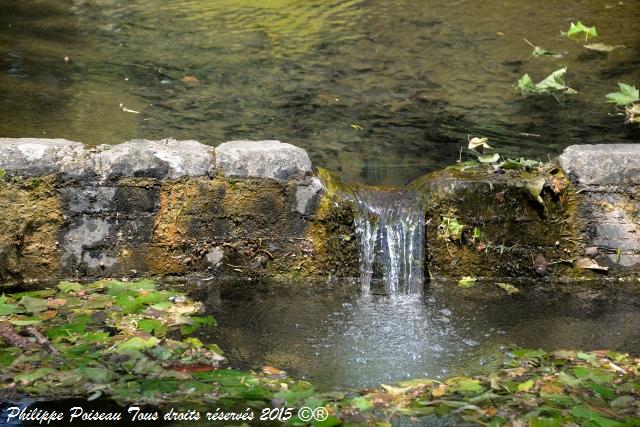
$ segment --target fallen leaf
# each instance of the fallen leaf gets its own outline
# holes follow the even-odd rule
[[[444,384],[440,384],[440,385],[431,391],[432,397],[437,398],[442,396],[445,394],[447,386]]]
[[[185,75],[181,80],[183,83],[188,84],[196,84],[200,82],[198,78],[194,76],[190,75]]]
[[[47,306],[50,307],[55,308],[63,306],[67,303],[67,299],[57,298],[49,298],[47,301]]]
[[[583,257],[574,262],[574,266],[578,268],[599,271],[608,271],[608,267],[600,266],[593,258]]]

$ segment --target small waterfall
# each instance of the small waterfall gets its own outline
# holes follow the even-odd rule
[[[423,201],[419,194],[413,192],[368,190],[357,192],[355,196],[358,213],[355,220],[356,230],[360,240],[360,267],[363,292],[369,292],[373,280],[380,278],[390,294],[400,294],[419,293],[423,287],[424,229],[424,214]]]

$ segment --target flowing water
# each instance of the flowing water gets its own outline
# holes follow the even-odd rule
[[[216,285],[207,282],[194,296],[204,301],[208,311],[218,319],[218,325],[200,334],[201,341],[219,343],[232,366],[260,369],[264,365],[276,366],[299,378],[305,378],[325,389],[340,387],[358,388],[420,377],[440,378],[453,375],[479,373],[509,346],[548,349],[612,349],[640,354],[640,295],[638,291],[615,289],[551,291],[548,284],[541,284],[515,295],[507,295],[494,284],[484,283],[483,292],[466,293],[454,283],[433,283],[421,294],[394,296],[362,293],[357,284],[297,283],[291,286],[261,285],[256,283]]]
[[[421,292],[424,282],[424,210],[422,197],[419,193],[399,191],[368,190],[355,193],[357,212],[355,220],[356,230],[360,243],[360,264],[362,289],[365,294],[369,292],[374,276],[379,276],[387,292],[391,294],[413,294]]]
[[[1,0],[0,9],[0,136],[61,137],[95,144],[120,142],[132,138],[165,138],[195,139],[214,146],[228,139],[280,139],[306,148],[315,162],[355,181],[398,186],[424,173],[455,161],[469,134],[487,136],[501,154],[546,160],[570,144],[638,142],[639,132],[624,124],[604,95],[617,89],[618,81],[640,86],[640,11],[635,0],[578,0],[563,4],[547,0],[428,0],[214,0],[57,0],[19,1]],[[526,72],[537,82],[563,65],[568,67],[567,83],[580,92],[563,106],[551,98],[523,98],[512,86]],[[590,51],[559,34],[577,20],[596,26],[600,36],[595,42],[627,46],[604,54]],[[530,58],[532,49],[523,38],[549,50],[563,52],[563,58]]]

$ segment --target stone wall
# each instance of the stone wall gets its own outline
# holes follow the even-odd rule
[[[215,277],[265,278],[290,281],[302,278],[358,277],[358,244],[354,226],[353,191],[330,172],[313,166],[305,150],[276,141],[228,141],[215,148],[192,141],[158,141],[134,140],[118,145],[92,147],[64,140],[30,139],[0,139],[0,282],[40,281],[52,279],[202,273]],[[509,278],[629,276],[635,274],[640,255],[638,202],[640,151],[633,146],[570,146],[556,163],[514,170],[495,170],[490,167],[452,167],[421,177],[408,187],[426,199],[426,260],[427,278],[459,278],[463,276]],[[453,221],[461,227],[458,236],[446,227]]]
[[[237,141],[224,143],[214,149],[194,141],[163,140],[159,141],[134,140],[119,145],[88,148],[82,144],[63,140],[0,139],[0,203],[3,213],[0,220],[0,281],[33,281],[59,278],[154,274],[183,274],[191,272],[249,277],[291,278],[297,276],[325,275],[354,265],[340,265],[335,261],[350,253],[357,258],[354,244],[334,239],[332,230],[343,225],[330,222],[341,213],[335,206],[324,214],[319,206],[330,204],[332,197],[314,171],[306,152],[302,149],[275,141],[252,143]]]

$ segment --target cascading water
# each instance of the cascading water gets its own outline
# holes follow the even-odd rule
[[[369,293],[373,279],[380,277],[387,291],[392,294],[402,294],[419,293],[423,287],[424,229],[424,215],[423,200],[419,194],[413,192],[368,190],[357,192],[355,196],[358,213],[355,220],[356,230],[360,240],[360,267],[363,292]]]

